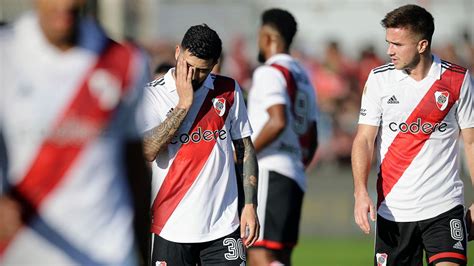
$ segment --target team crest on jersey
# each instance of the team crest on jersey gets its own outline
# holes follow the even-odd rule
[[[167,266],[167,262],[165,261],[157,261],[155,264],[155,266]]]
[[[376,257],[377,266],[385,266],[387,265],[387,261],[388,255],[385,253],[378,253],[377,252]]]
[[[99,102],[101,109],[106,110],[110,110],[116,107],[120,100],[121,94],[120,83],[118,79],[112,74],[108,71],[103,69],[97,69],[91,76],[88,82],[89,84],[89,88],[91,93]]]
[[[436,102],[437,107],[442,111],[444,111],[448,104],[449,94],[447,91],[436,91],[434,94]]]
[[[216,112],[219,116],[223,116],[224,115],[226,106],[225,105],[226,102],[224,98],[213,98],[212,100],[213,106]]]

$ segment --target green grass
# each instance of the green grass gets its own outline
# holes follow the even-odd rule
[[[298,266],[348,266],[368,266],[373,265],[372,259],[373,253],[373,240],[368,238],[354,239],[306,239],[302,238],[294,251],[293,256],[293,265]],[[474,261],[474,242],[470,242],[468,246],[468,253],[469,261]]]

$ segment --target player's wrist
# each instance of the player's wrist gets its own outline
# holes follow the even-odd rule
[[[181,101],[176,105],[176,109],[181,109],[187,111],[185,112],[189,111],[189,110],[191,106],[192,102],[189,102]]]

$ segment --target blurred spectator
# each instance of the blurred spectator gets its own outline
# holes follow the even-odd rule
[[[357,88],[359,93],[358,98],[359,98],[361,93],[362,93],[364,86],[369,74],[372,69],[379,66],[383,64],[384,62],[383,60],[379,58],[375,52],[375,48],[371,45],[369,45],[366,47],[361,51],[359,60],[358,65],[358,71],[357,76],[358,82],[358,86]]]
[[[238,35],[232,40],[228,55],[223,65],[224,70],[227,75],[235,79],[241,86],[244,91],[248,89],[250,84],[251,77],[251,73],[252,69],[247,57],[247,50],[244,38]]]
[[[36,12],[28,12],[10,26],[2,28],[0,34],[2,85],[0,89],[0,176],[1,180],[0,211],[0,265],[137,265],[139,261],[136,244],[141,248],[142,263],[146,262],[149,222],[150,186],[133,115],[144,85],[148,78],[148,69],[145,58],[138,48],[128,45],[121,45],[109,39],[95,21],[82,15],[84,1],[74,0],[35,0]]]

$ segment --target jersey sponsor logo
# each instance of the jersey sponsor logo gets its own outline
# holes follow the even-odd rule
[[[442,111],[444,111],[446,108],[448,104],[449,97],[449,93],[446,91],[436,91],[434,94],[436,102],[437,107]]]
[[[421,133],[426,134],[430,134],[436,131],[443,132],[445,132],[447,128],[447,123],[441,122],[432,123],[428,122],[422,122],[422,118],[417,118],[417,120],[411,123],[407,123],[405,122],[399,123],[393,122],[389,123],[389,127],[391,131],[396,132],[408,133],[415,134]]]
[[[204,130],[203,131],[201,127],[198,127],[197,130],[193,131],[190,133],[185,133],[178,135],[176,135],[170,143],[172,144],[176,144],[179,142],[183,144],[186,144],[190,142],[197,143],[201,142],[202,141],[209,142],[213,140],[225,140],[227,137],[227,131],[223,129],[215,130]]]
[[[386,266],[387,264],[388,255],[385,253],[378,253],[377,252],[376,257],[377,266]]]
[[[399,102],[394,94],[393,96],[388,99],[387,104],[399,104]]]
[[[213,98],[212,101],[214,109],[219,116],[222,116],[225,112],[226,107],[225,103],[225,99],[223,98]]]

